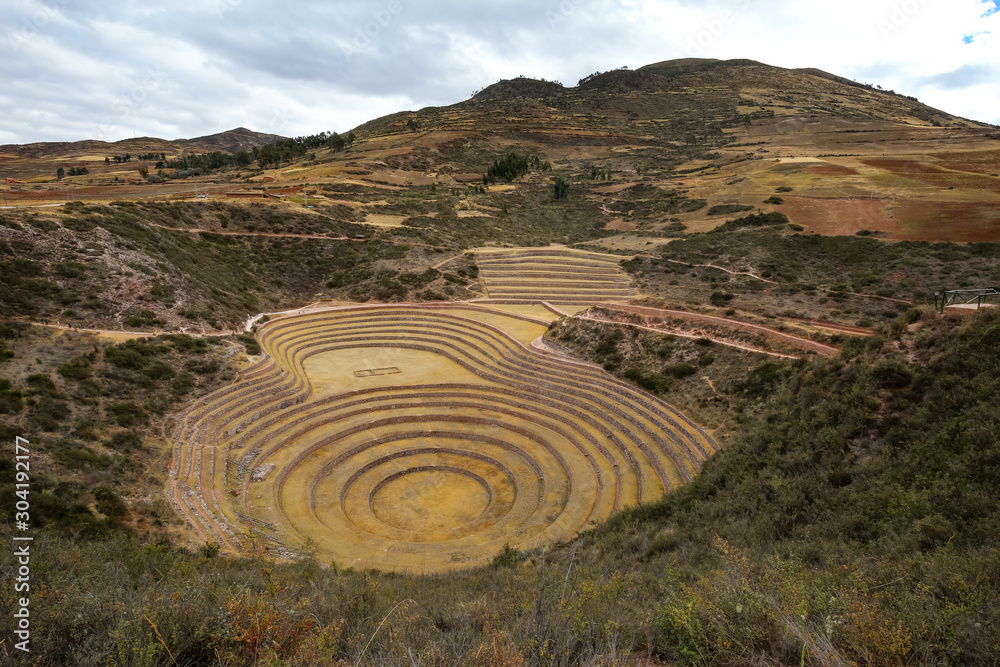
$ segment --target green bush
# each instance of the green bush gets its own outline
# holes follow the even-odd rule
[[[735,295],[726,292],[718,291],[714,291],[710,297],[710,302],[713,306],[720,307],[725,307],[731,300],[735,298]]]
[[[554,195],[556,200],[561,200],[567,198],[570,190],[571,185],[570,181],[561,175],[557,175],[554,179]]]
[[[664,394],[670,391],[671,386],[669,381],[665,375],[656,373],[648,373],[636,368],[629,368],[624,372],[624,377],[638,386],[647,391],[658,394]]]
[[[252,356],[260,355],[262,352],[261,348],[258,342],[251,333],[244,333],[236,337],[238,340],[243,343],[247,355]]]
[[[23,393],[13,387],[11,381],[5,378],[0,378],[0,414],[17,414],[23,409],[24,405]]]
[[[58,367],[58,373],[65,378],[77,381],[82,381],[92,377],[93,373],[91,363],[91,359],[86,356],[81,356],[70,360],[62,364]]]
[[[119,451],[127,451],[141,448],[142,440],[138,435],[131,431],[121,431],[114,434],[106,444],[110,448]]]
[[[680,363],[667,366],[664,367],[662,371],[664,375],[666,375],[680,379],[692,376],[697,373],[697,367],[689,363]]]
[[[112,519],[119,519],[125,517],[128,513],[128,507],[119,495],[109,488],[105,486],[98,486],[91,490],[96,500],[96,508],[98,512]]]
[[[142,310],[135,314],[127,316],[124,320],[124,326],[142,328],[159,328],[165,326],[166,322],[158,317],[153,311],[147,310]]]
[[[725,215],[742,212],[753,210],[754,206],[734,204],[724,204],[720,205],[712,206],[707,213],[710,216]]]
[[[127,428],[147,424],[149,420],[149,418],[145,411],[139,406],[132,403],[116,403],[108,405],[105,409],[107,413],[117,425]]]

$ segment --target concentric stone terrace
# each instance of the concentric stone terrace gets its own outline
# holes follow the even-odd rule
[[[264,547],[285,555],[309,550],[320,560],[346,566],[431,572],[485,563],[507,544],[524,548],[566,539],[626,506],[655,499],[672,487],[690,480],[714,449],[713,441],[697,426],[669,406],[608,376],[598,367],[535,351],[525,345],[546,330],[544,321],[467,304],[459,306],[358,306],[318,311],[271,321],[258,334],[268,358],[228,389],[209,396],[184,414],[176,431],[169,495],[202,539],[219,542],[234,550]]]
[[[549,248],[524,248],[505,251],[482,251],[477,254],[477,261],[490,298],[545,301],[566,305],[592,304],[604,301],[626,301],[634,295],[629,276],[619,267],[620,257],[555,247]]]

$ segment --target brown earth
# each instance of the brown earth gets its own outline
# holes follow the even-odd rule
[[[895,214],[899,221],[899,230],[892,235],[896,238],[925,241],[948,242],[1000,242],[1000,202],[992,204],[971,202],[934,202],[914,200],[898,202]]]
[[[775,209],[787,215],[793,223],[805,226],[808,232],[813,232],[823,235],[851,235],[863,230],[880,231],[895,234],[899,228],[897,221],[892,219],[886,212],[887,201],[879,199],[819,199],[800,197],[784,197],[784,204],[775,206]]]

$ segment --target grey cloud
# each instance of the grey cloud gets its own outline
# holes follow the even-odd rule
[[[961,89],[989,83],[996,84],[1000,79],[995,69],[984,65],[967,64],[953,71],[924,78],[920,83],[946,89]]]
[[[111,140],[136,134],[159,134],[168,138],[206,134],[237,125],[272,131],[278,116],[281,133],[298,134],[328,130],[342,131],[380,115],[404,109],[456,103],[500,77],[523,75],[559,80],[572,86],[581,76],[626,65],[637,66],[684,55],[684,44],[671,44],[631,5],[619,0],[508,0],[501,2],[390,0],[309,0],[286,5],[260,0],[176,0],[164,5],[128,0],[115,3],[86,3],[79,0],[2,0],[6,25],[14,27],[0,42],[0,75],[5,84],[0,103],[0,142],[84,139],[102,131]],[[709,17],[741,0],[662,0],[659,7],[698,6]],[[883,64],[849,76],[885,84],[893,77],[892,64]],[[766,13],[782,2],[756,0],[747,11]],[[154,87],[142,85],[151,69],[163,75]],[[25,24],[33,34],[25,43],[15,40]],[[755,58],[754,45],[732,56]],[[31,24],[40,15],[43,25]]]

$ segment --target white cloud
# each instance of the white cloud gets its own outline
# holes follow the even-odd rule
[[[748,58],[783,67],[815,67],[896,90],[958,115],[1000,123],[1000,87],[994,72],[1000,72],[1000,55],[995,36],[1000,26],[1000,12],[984,17],[991,4],[975,0],[844,0],[838,3],[806,3],[787,0],[521,0],[479,4],[450,0],[418,4],[416,0],[306,1],[290,6],[255,0],[177,0],[168,7],[128,0],[113,5],[63,0],[0,0],[8,29],[0,43],[2,142],[83,139],[100,132],[111,140],[142,133],[174,138],[207,134],[238,125],[292,135],[350,128],[375,117],[400,110],[455,103],[502,77],[523,75],[559,80],[568,85],[593,72],[684,57]]]

